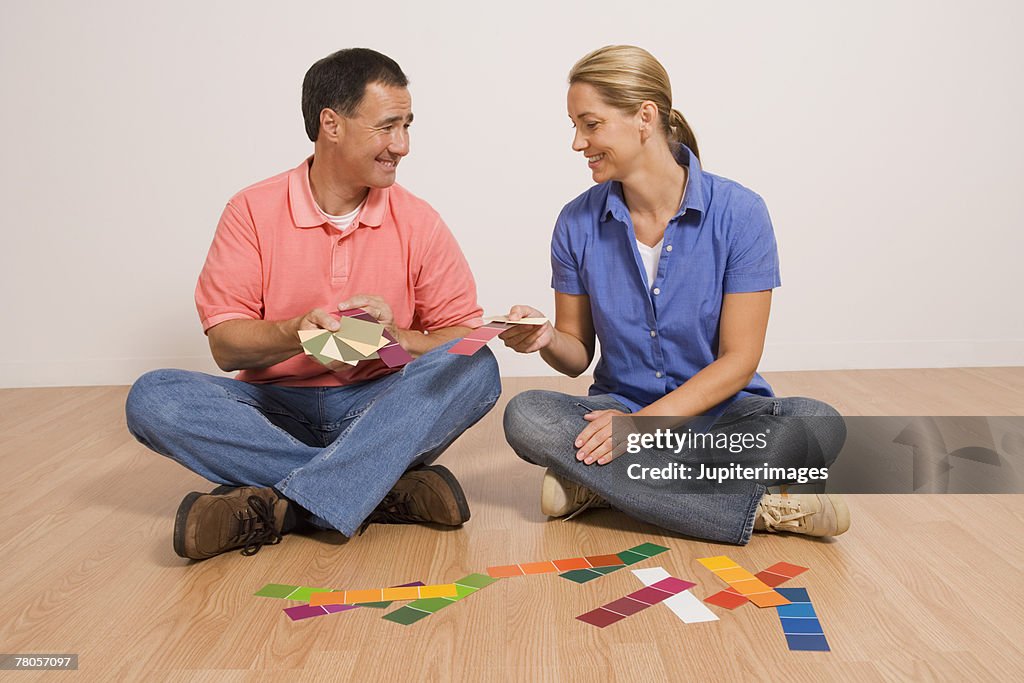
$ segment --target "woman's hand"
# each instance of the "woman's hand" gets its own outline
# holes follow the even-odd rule
[[[520,353],[532,353],[545,348],[552,343],[554,336],[554,331],[550,322],[546,322],[542,325],[515,325],[500,334],[499,338],[503,340],[506,346]],[[535,317],[546,317],[543,313],[531,307],[523,305],[511,306],[508,316],[509,320],[516,320]]]
[[[616,417],[629,417],[630,414],[614,409],[594,411],[583,416],[590,423],[580,433],[573,444],[579,449],[576,455],[577,460],[589,465],[596,463],[600,465],[607,464],[625,452],[626,440],[617,448],[613,449],[612,428],[612,419]]]

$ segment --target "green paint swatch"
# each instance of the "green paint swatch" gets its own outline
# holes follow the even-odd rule
[[[301,601],[304,602],[309,602],[311,598],[311,594],[316,593],[333,592],[333,589],[325,588],[300,587],[287,597],[288,599]]]
[[[601,575],[590,569],[580,569],[578,570],[573,570],[560,574],[560,576],[580,584],[585,583],[600,577]]]
[[[473,573],[454,582],[455,584],[473,587],[479,589],[490,585],[499,580],[499,579],[483,574]]]
[[[428,617],[431,613],[414,609],[408,606],[404,606],[395,611],[387,614],[381,617],[386,620],[405,625],[410,625],[424,618]]]
[[[275,598],[286,598],[298,588],[297,586],[270,583],[266,585],[254,594],[255,596]]]
[[[628,550],[616,554],[626,565],[631,565],[648,558],[647,556]]]
[[[644,555],[644,556],[649,557],[668,551],[670,548],[651,543],[645,543],[629,549],[629,551]]]
[[[405,625],[410,625],[458,601],[499,580],[483,574],[474,573],[455,581],[457,593],[455,597],[446,597],[428,598],[416,600],[382,617],[387,620]]]
[[[433,597],[431,598],[419,599],[412,602],[407,605],[409,607],[432,613],[436,612],[452,604],[456,600],[442,597]]]
[[[455,599],[461,599],[479,590],[478,588],[456,584],[457,595]]]

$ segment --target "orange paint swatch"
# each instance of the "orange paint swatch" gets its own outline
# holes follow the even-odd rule
[[[700,563],[710,570],[737,592],[759,607],[767,607],[790,604],[788,600],[769,586],[726,556],[717,556],[697,559]]]

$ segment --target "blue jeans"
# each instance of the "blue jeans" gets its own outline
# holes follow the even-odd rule
[[[419,357],[398,372],[360,384],[341,387],[288,387],[269,384],[255,384],[183,370],[157,370],[143,375],[133,385],[126,403],[127,427],[140,442],[211,481],[222,484],[272,487],[316,516],[313,522],[351,536],[408,468],[435,460],[454,440],[492,408],[501,392],[497,363],[486,347],[470,357],[446,353],[451,341]]]
[[[576,460],[574,440],[587,424],[582,415],[596,410],[613,409],[628,413],[629,409],[608,395],[574,396],[548,391],[527,391],[512,398],[504,413],[504,427],[507,440],[521,459],[551,469],[561,476],[593,490],[614,507],[637,518],[681,534],[725,543],[746,544],[751,536],[757,506],[767,487],[762,483],[746,480],[728,488],[728,493],[704,481],[674,481],[669,485],[633,483],[626,470],[633,462],[645,467],[665,467],[665,451],[642,450],[635,454],[623,454],[604,466],[585,464]],[[749,454],[749,464],[775,466],[832,465],[845,440],[845,426],[839,414],[825,403],[809,398],[769,398],[754,396],[737,400],[710,426],[709,432],[759,433],[770,429],[772,436],[766,449]],[[680,461],[700,461],[701,453],[685,450],[673,457]],[[786,420],[785,417],[807,417],[811,420]],[[742,453],[733,459],[739,463],[746,458]]]

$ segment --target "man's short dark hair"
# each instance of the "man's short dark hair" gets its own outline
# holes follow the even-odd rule
[[[346,117],[354,115],[364,96],[367,85],[373,83],[396,87],[407,87],[408,79],[396,62],[383,54],[367,48],[351,48],[338,51],[314,63],[305,75],[302,90],[302,108],[306,132],[311,141],[315,142],[318,137],[320,125],[320,112],[327,107]]]

